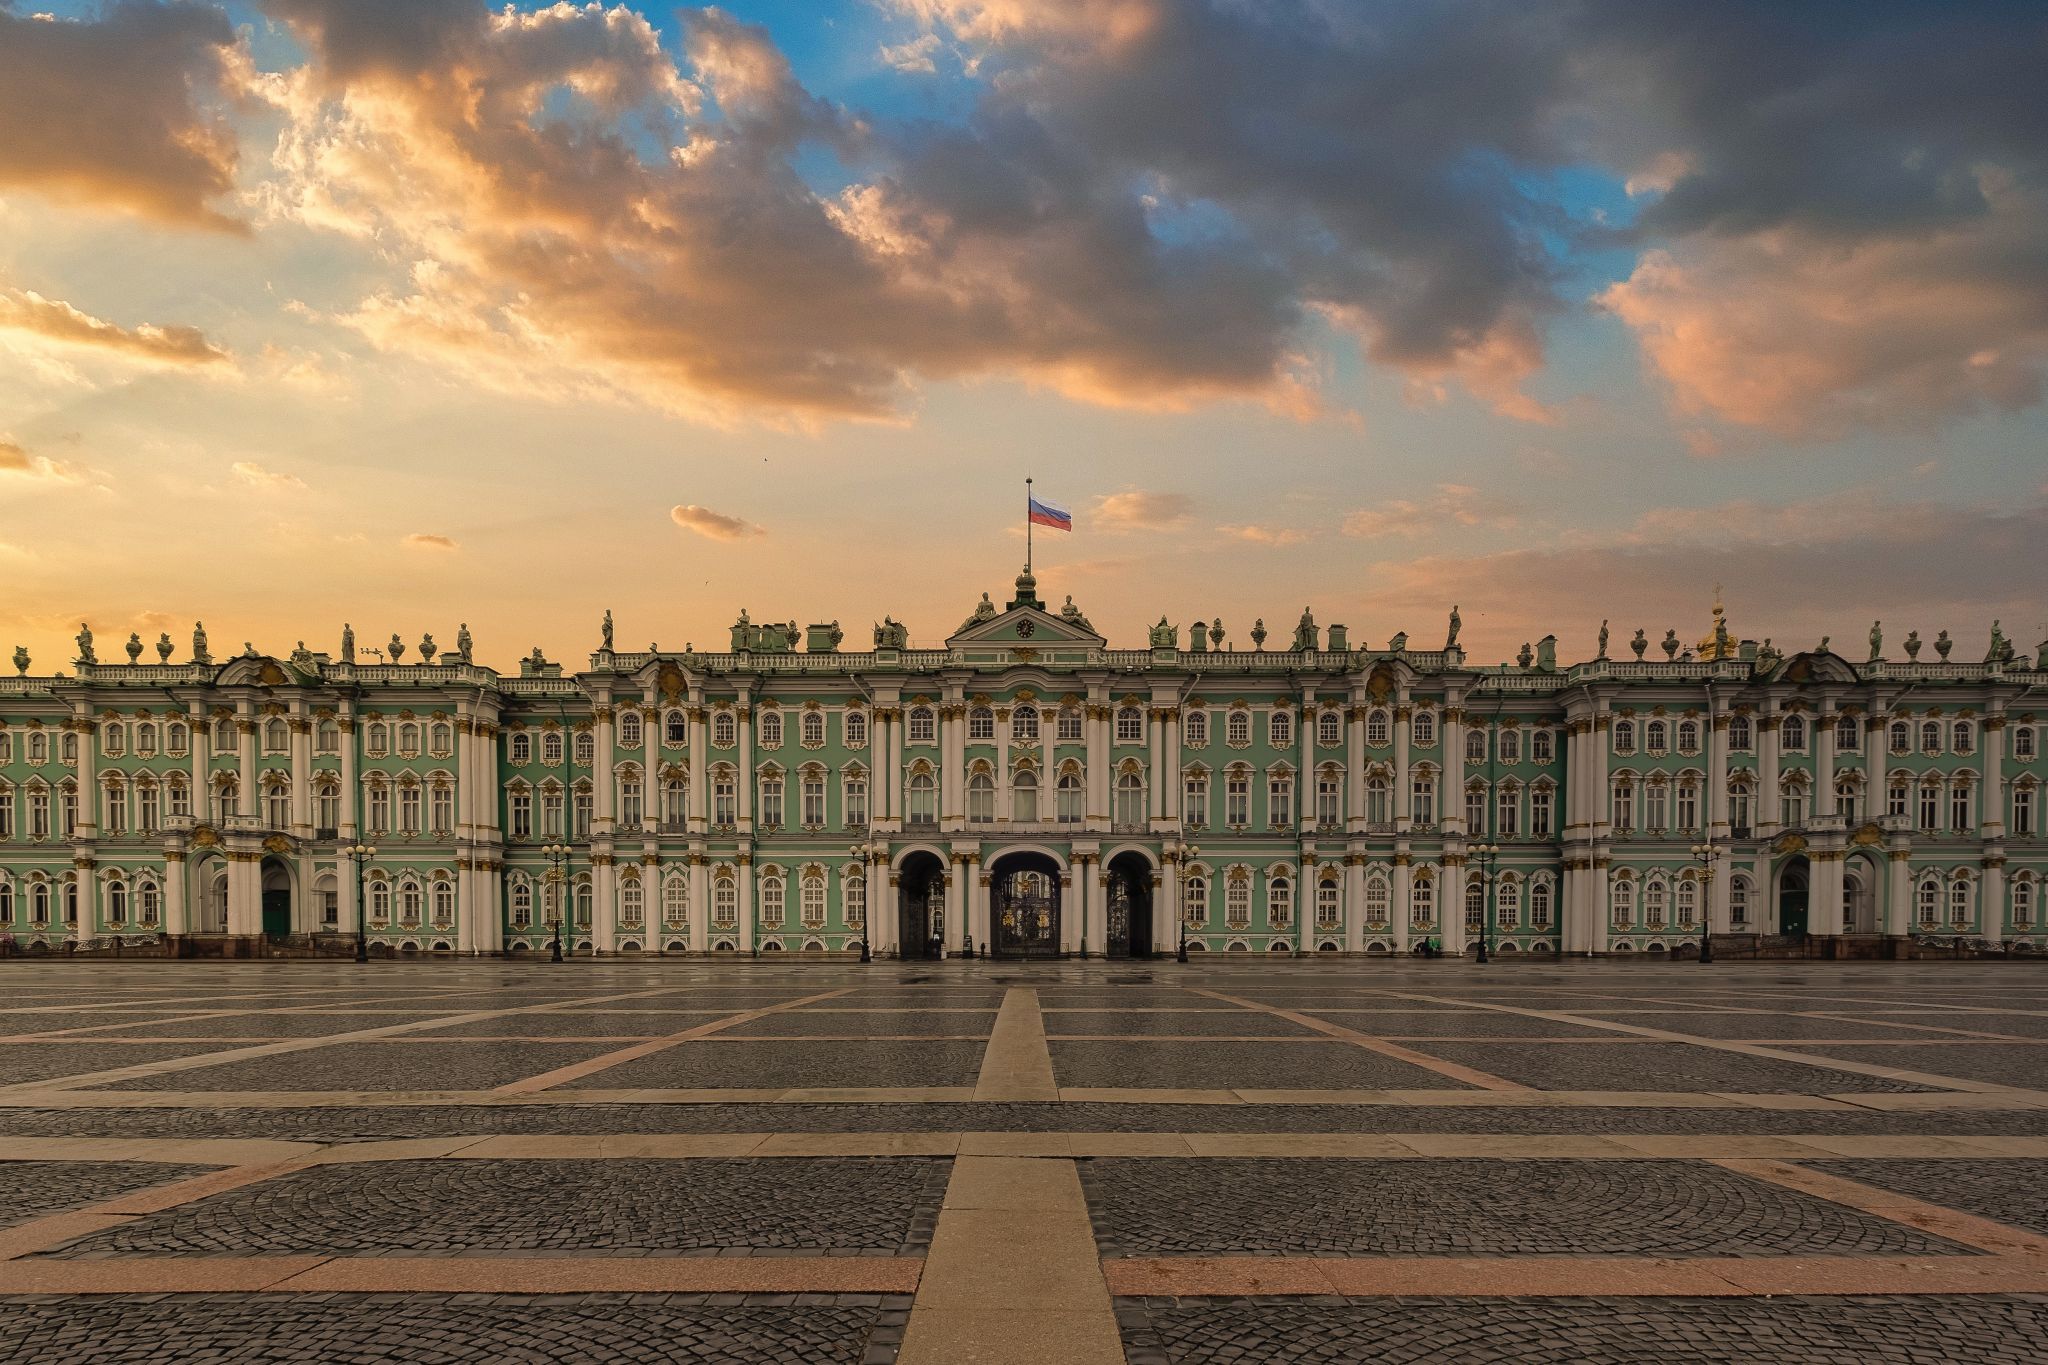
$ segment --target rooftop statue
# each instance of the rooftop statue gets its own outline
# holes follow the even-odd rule
[[[1643,659],[1648,645],[1646,634],[1642,628],[1637,628],[1630,643],[1635,658],[1639,661]]]
[[[1904,647],[1910,661],[1916,661],[1923,645],[1919,632],[1915,629],[1910,631],[1904,643]]]
[[[1666,636],[1660,645],[1667,657],[1667,661],[1675,658],[1679,645],[1679,641],[1676,634],[1675,629],[1668,629]]]
[[[391,664],[398,664],[406,652],[407,647],[398,634],[394,632],[387,647],[387,654]]]
[[[465,621],[459,627],[456,646],[458,658],[463,665],[473,664],[473,638]]]
[[[424,634],[419,647],[419,653],[424,663],[431,666],[439,650],[430,631]]]
[[[1319,632],[1310,609],[1305,607],[1294,634],[1293,647],[1296,651],[1304,651],[1313,652],[1319,648]]]
[[[351,625],[345,622],[341,639],[340,652],[341,662],[345,664],[355,664],[355,636]],[[203,635],[200,640],[203,644]]]
[[[1456,648],[1458,639],[1462,626],[1462,619],[1458,607],[1455,603],[1450,612],[1446,642],[1444,648],[1448,651]]]
[[[1154,649],[1178,649],[1178,628],[1169,624],[1166,617],[1162,616],[1158,624],[1150,629],[1150,646]]]
[[[206,665],[212,662],[208,646],[208,637],[202,621],[195,623],[192,639],[192,661],[197,664]]]
[[[25,647],[17,645],[13,652],[13,662],[19,675],[26,676],[32,661],[30,656]],[[2048,645],[2044,645],[2044,650],[2048,650]]]
[[[1947,630],[1943,629],[1938,634],[1935,641],[1936,651],[1941,660],[1946,661],[1953,647],[1953,642]]]
[[[155,647],[161,663],[167,664],[174,648],[167,632],[161,632]]]
[[[607,607],[602,620],[601,628],[602,650],[610,652],[614,647],[614,622],[611,610]],[[744,623],[745,615],[743,610],[741,619]]]
[[[80,633],[75,637],[79,653],[78,662],[88,664],[96,663],[96,656],[94,650],[93,634],[88,624],[82,622]]]
[[[1519,667],[1526,670],[1531,667],[1534,656],[1530,643],[1525,642],[1518,653],[1516,661]]]
[[[137,632],[132,632],[124,647],[131,665],[138,663],[143,649],[143,645]]]
[[[1869,659],[1872,663],[1881,659],[1883,638],[1881,621],[1874,621],[1870,631],[1869,640],[1870,651]]]

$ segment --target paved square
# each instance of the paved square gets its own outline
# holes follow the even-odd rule
[[[919,1362],[1579,1361],[2034,1361],[2048,1311],[2048,974],[2033,964],[1266,962],[860,964],[792,961],[1,964],[0,1123],[0,1335],[9,1361],[465,1362],[515,1359]]]

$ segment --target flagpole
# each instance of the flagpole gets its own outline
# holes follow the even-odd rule
[[[1027,552],[1026,573],[1031,573],[1032,549],[1032,521],[1030,513],[1031,491],[1033,480],[1027,476]]]

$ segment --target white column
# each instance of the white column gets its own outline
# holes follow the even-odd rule
[[[1836,716],[1831,706],[1819,711],[1814,720],[1815,730],[1814,739],[1815,771],[1814,812],[1816,820],[1832,820],[1838,813],[1835,785],[1835,766],[1836,752],[1834,728]],[[1838,902],[1833,909],[1838,919],[1841,908]]]
[[[1314,713],[1315,687],[1305,685],[1301,690],[1298,717],[1299,772],[1296,781],[1296,828],[1304,834],[1312,833],[1314,829],[1316,792],[1318,781],[1315,756],[1315,739],[1316,717]],[[1297,922],[1303,926],[1304,936],[1311,916],[1298,913]]]
[[[608,836],[613,833],[616,814],[616,782],[614,776],[614,734],[615,710],[608,695],[600,694],[595,707],[594,760],[591,778],[593,785],[593,808],[592,837]],[[659,782],[650,773],[647,784],[647,800],[658,801]]]
[[[1177,913],[1180,900],[1180,865],[1176,860],[1164,864],[1163,869],[1152,872],[1152,940],[1155,948],[1176,932],[1172,916]]]
[[[708,950],[710,875],[710,866],[704,856],[692,854],[687,870],[688,908],[688,936],[689,952],[702,953]],[[643,857],[643,877],[652,877],[656,885],[660,885],[660,869],[658,865],[646,863]]]
[[[950,698],[939,706],[940,745],[939,802],[940,828],[948,832],[960,831],[964,822],[964,742],[963,738],[964,716],[961,702]]]
[[[1610,837],[1612,806],[1609,787],[1609,754],[1612,716],[1603,708],[1592,719],[1592,727],[1587,738],[1588,780],[1586,792],[1588,800],[1588,815],[1591,825],[1590,837],[1605,838]],[[1601,897],[1602,908],[1599,922],[1605,924],[1605,895],[1603,886]]]
[[[1393,709],[1395,763],[1393,801],[1393,813],[1397,832],[1407,832],[1412,822],[1412,777],[1410,770],[1411,710],[1404,700]],[[1461,785],[1460,768],[1446,761],[1440,781],[1439,803],[1461,800],[1457,792]],[[1398,919],[1403,926],[1408,921],[1405,905]]]
[[[986,953],[990,940],[990,894],[989,875],[984,864],[978,859],[971,866],[969,927],[978,953]]]
[[[1147,708],[1147,818],[1148,822],[1164,817],[1163,787],[1164,757],[1164,708],[1151,703]]]
[[[1913,912],[1912,900],[1913,894],[1907,850],[1901,846],[1888,849],[1888,881],[1885,917],[1885,933],[1894,936],[1902,936],[1910,932]]]
[[[1364,796],[1364,737],[1366,709],[1355,691],[1347,710],[1346,811],[1346,829],[1355,834],[1363,831],[1365,819]]]
[[[1344,890],[1345,952],[1355,954],[1364,952],[1364,924],[1363,920],[1365,873],[1363,859],[1347,855],[1343,883]]]
[[[1296,884],[1295,907],[1295,944],[1297,953],[1310,954],[1315,951],[1315,914],[1318,885],[1318,864],[1314,858],[1305,856],[1301,860]]]
[[[1013,817],[1011,794],[1011,775],[1009,766],[1010,722],[1011,707],[999,706],[995,708],[995,740],[996,748],[995,771],[995,814],[998,822],[1007,827]]]
[[[1707,774],[1709,827],[1710,836],[1716,839],[1729,838],[1729,755],[1727,737],[1728,714],[1717,709],[1709,718],[1709,757]]]
[[[1759,788],[1756,826],[1760,830],[1776,830],[1781,823],[1779,725],[1782,716],[1774,712],[1759,715],[1756,729],[1759,749]]]
[[[239,792],[236,809],[238,814],[248,816],[261,811],[260,794],[257,784],[257,727],[259,723],[254,716],[251,703],[241,701],[238,705],[237,724],[239,735],[238,758]]]
[[[738,923],[738,952],[751,955],[755,942],[755,903],[754,890],[756,870],[750,856],[742,852],[738,859],[736,888]],[[799,884],[793,865],[785,879],[785,916],[792,908],[791,901],[799,896]]]
[[[952,857],[950,871],[945,879],[944,951],[950,955],[961,951],[968,904],[971,898],[966,890],[974,876],[976,869],[973,863],[965,860],[964,856],[956,853]]]
[[[190,916],[186,898],[186,851],[180,849],[166,852],[164,896],[164,933],[170,937],[182,937],[189,933]]]
[[[1413,871],[1412,864],[1404,858],[1398,861],[1394,869],[1392,892],[1393,903],[1390,917],[1394,933],[1396,951],[1405,955],[1411,948],[1411,928]]]
[[[1091,700],[1086,709],[1087,757],[1087,828],[1094,832],[1107,832],[1111,813],[1110,790],[1111,767],[1111,709],[1105,695],[1097,700],[1091,688]]]
[[[1465,740],[1464,707],[1448,700],[1443,712],[1440,736],[1446,785],[1449,789],[1441,816],[1441,823],[1446,835],[1461,833],[1476,837],[1479,831],[1466,830],[1464,824]]]
[[[292,782],[290,810],[294,836],[302,839],[310,838],[313,824],[311,778],[312,725],[301,704],[295,702],[288,723]],[[310,877],[302,877],[301,884],[305,889],[299,899],[310,900]]]
[[[188,722],[191,733],[190,757],[191,767],[190,807],[195,823],[209,823],[209,787],[212,729],[205,716],[205,707],[194,701],[188,705]],[[345,785],[343,818],[347,820],[353,807]],[[353,755],[352,746],[344,749],[344,772],[348,773]],[[345,737],[350,733],[345,720],[342,729]]]
[[[1475,877],[1481,874],[1462,864],[1453,865],[1447,859],[1439,878],[1439,912],[1440,934],[1443,951],[1450,956],[1462,955],[1467,946],[1464,897],[1465,885],[1468,874]]]
[[[617,952],[617,875],[612,855],[606,854],[592,857],[593,918],[592,935],[594,949],[598,955],[609,955]]]
[[[1164,724],[1164,772],[1160,778],[1162,816],[1168,823],[1168,829],[1178,830],[1182,828],[1182,722],[1180,709],[1176,706],[1167,709]]]
[[[2002,768],[2004,715],[1995,710],[1986,716],[1983,726],[1982,776],[1980,786],[1979,833],[1982,840],[1993,841],[2003,838],[2005,805],[2003,772]],[[1984,932],[1988,935],[1997,935],[1997,922],[1987,918]],[[1991,885],[1990,869],[1984,880],[1987,893]],[[2003,865],[1995,870],[2002,883]]]

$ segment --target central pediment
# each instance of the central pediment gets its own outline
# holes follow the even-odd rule
[[[983,619],[971,619],[946,641],[948,648],[972,647],[1053,648],[1063,647],[1102,648],[1107,642],[1082,620],[1062,616],[1037,607],[1013,605]]]

